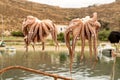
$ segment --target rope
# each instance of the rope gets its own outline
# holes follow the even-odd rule
[[[68,78],[60,76],[55,74],[51,74],[37,70],[25,67],[21,66],[11,66],[4,68],[0,70],[0,74],[1,74],[9,70],[14,69],[19,69],[32,72],[35,73],[40,74],[51,77],[54,77],[54,80],[57,80],[57,78],[65,80],[73,80],[70,78]]]

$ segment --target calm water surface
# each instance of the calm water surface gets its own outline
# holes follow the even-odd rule
[[[22,51],[17,51],[16,54],[8,53],[3,52],[5,51],[1,51],[0,58],[0,65],[1,65],[0,69],[10,66],[14,66],[18,65],[27,67],[42,71],[47,72],[53,74],[57,74],[61,76],[68,77],[70,77],[69,58],[68,52],[49,52],[45,51],[43,52],[39,51],[35,52],[32,51],[27,53],[27,54]],[[101,61],[95,62],[94,60],[92,61],[86,56],[85,60],[81,62],[80,61],[80,57],[79,52],[76,52],[74,59],[72,71],[72,78],[75,80],[110,80],[113,72],[114,70],[114,80],[120,80],[120,59],[117,59],[116,63],[117,64],[113,65],[113,61],[105,62],[107,61]],[[33,73],[22,70],[17,70],[13,69],[15,70],[10,70],[2,74],[1,73],[0,79],[3,80],[54,80],[54,78],[46,76],[40,75]],[[115,68],[112,67],[115,66]]]

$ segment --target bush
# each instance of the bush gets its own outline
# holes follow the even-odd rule
[[[60,42],[65,42],[64,35],[64,33],[61,33],[57,35],[57,40],[62,41]],[[71,36],[70,34],[70,40],[74,39],[73,38],[72,34]]]
[[[103,30],[98,33],[98,39],[102,41],[107,41],[108,39],[109,33],[110,35],[110,30],[103,29]]]
[[[64,37],[64,33],[60,33],[59,35],[58,33],[57,40],[58,40],[62,42],[65,42]]]
[[[10,33],[12,34],[10,35],[18,37],[23,37],[24,36],[22,32],[20,31],[14,31]]]

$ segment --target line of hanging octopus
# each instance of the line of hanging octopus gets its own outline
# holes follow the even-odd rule
[[[44,50],[45,40],[46,37],[51,34],[52,38],[56,44],[56,50],[58,48],[57,35],[57,29],[55,25],[52,21],[48,19],[44,20],[40,20],[37,18],[33,16],[27,16],[26,19],[24,19],[22,26],[22,31],[25,37],[24,38],[25,46],[26,50],[27,53],[28,49],[28,45],[29,46],[31,42],[33,42],[32,46],[35,52],[35,49],[34,44],[37,42],[42,42],[42,50]]]
[[[81,19],[77,18],[72,20],[71,21],[65,32],[65,37],[64,35],[65,39],[66,45],[69,51],[71,62],[72,62],[75,50],[76,41],[80,38],[81,42],[81,53],[80,57],[81,61],[84,57],[85,39],[86,40],[88,40],[89,46],[90,59],[91,57],[92,59],[92,48],[94,51],[95,59],[98,60],[97,55],[97,43],[98,29],[99,29],[101,25],[100,24],[97,20],[97,13],[95,13],[97,12],[93,13],[93,17],[91,19],[89,16],[85,16],[87,17]],[[70,35],[72,35],[72,42],[70,45]]]
[[[80,57],[81,61],[84,57],[85,40],[88,40],[90,53],[90,58],[92,58],[92,53],[94,49],[95,60],[96,59],[97,61],[97,43],[98,29],[99,29],[101,25],[100,24],[97,20],[97,13],[95,13],[97,12],[93,13],[93,17],[91,19],[89,16],[85,16],[87,17],[81,19],[79,18],[78,18],[71,20],[64,34],[64,36],[67,48],[68,48],[70,56],[71,61],[72,60],[74,55],[76,42],[78,39],[79,37],[81,41],[81,55]],[[57,30],[55,24],[50,20],[39,20],[38,18],[31,16],[27,16],[25,20],[23,21],[22,30],[25,37],[24,38],[25,45],[26,49],[26,51],[28,51],[28,47],[31,42],[36,43],[36,42],[40,42],[41,40],[42,44],[42,50],[44,50],[44,45],[45,39],[50,33],[52,36],[52,37],[56,44],[56,48],[58,48],[59,44],[58,46],[57,35]],[[70,35],[72,35],[72,45],[71,47],[70,40]],[[32,45],[34,50],[35,50],[34,45],[34,44]]]

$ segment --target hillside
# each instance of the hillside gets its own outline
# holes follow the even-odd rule
[[[0,0],[0,15],[3,15],[4,21],[4,29],[7,30],[13,31],[14,30],[19,30],[21,29],[21,25],[24,18],[28,15],[32,15],[38,17],[40,19],[46,19],[48,18],[52,20],[57,24],[68,24],[70,20],[77,17],[81,18],[86,16],[88,15],[92,16],[93,11],[94,12],[98,12],[98,19],[105,22],[109,23],[109,27],[114,30],[120,30],[120,1],[109,4],[102,5],[98,6],[91,6],[84,8],[70,9],[66,8],[65,10],[65,8],[61,8],[57,6],[50,6],[48,5],[35,3],[26,1],[27,0]],[[0,27],[1,29],[1,25],[2,25],[0,20]]]

